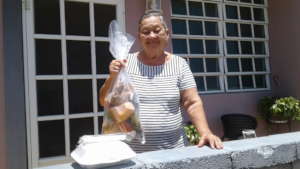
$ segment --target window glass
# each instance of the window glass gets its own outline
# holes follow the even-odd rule
[[[219,79],[217,76],[208,76],[206,77],[207,89],[209,91],[220,90]]]
[[[62,63],[61,42],[62,41],[58,40],[35,39],[35,44],[36,50],[35,48],[36,60],[36,74],[39,75],[49,75],[62,74]]]
[[[239,76],[227,76],[227,78],[228,88],[232,90],[236,89],[240,89]]]
[[[186,54],[187,52],[187,47],[186,40],[184,39],[172,39],[173,51],[173,53],[178,54]]]
[[[193,54],[202,54],[204,53],[203,46],[203,40],[199,40],[191,39],[190,41],[189,39],[190,47],[190,53]]]
[[[252,37],[252,33],[251,24],[240,24],[241,36],[244,37]]]
[[[190,19],[189,24],[189,30],[191,35],[203,35],[203,29],[202,22],[200,21],[191,21]]]
[[[172,12],[173,14],[177,14],[186,15],[186,5],[185,0],[172,0],[171,3],[172,8]]]
[[[219,48],[218,41],[216,40],[205,40],[206,49],[206,53],[209,54],[219,54]]]
[[[253,71],[252,59],[250,58],[243,58],[241,59],[242,71],[245,72],[249,72]]]
[[[88,41],[67,41],[67,62],[68,74],[91,74],[91,49],[90,42]]]
[[[241,41],[241,46],[242,54],[252,54],[253,53],[252,50],[252,45],[251,41]]]
[[[254,25],[254,31],[255,37],[260,38],[264,38],[265,36],[265,32],[264,25]]]
[[[236,37],[239,36],[238,31],[238,25],[235,23],[226,23],[226,26],[227,36],[232,36]]]
[[[239,46],[237,41],[226,41],[227,53],[230,54],[239,54]]]
[[[185,20],[173,19],[171,20],[172,24],[172,28],[173,34],[185,34],[187,33],[186,26],[186,22]]]
[[[263,42],[254,42],[255,49],[255,53],[258,54],[266,54],[265,47],[265,43]]]
[[[240,7],[240,16],[242,20],[252,20],[251,13],[251,8],[249,7]]]
[[[204,80],[204,78],[202,77],[197,77],[199,76],[195,77],[196,85],[197,85],[197,89],[200,91],[205,91]]]
[[[205,21],[205,29],[206,35],[211,36],[218,36],[219,32],[218,34],[218,26],[217,22],[215,22]]]
[[[109,43],[107,42],[96,42],[96,64],[97,74],[109,74],[109,66],[110,62],[114,59],[109,51]]]
[[[84,135],[93,135],[94,133],[94,127],[93,118],[80,118],[76,119],[70,119],[70,150],[73,151],[76,147],[78,143],[79,138]]]
[[[36,84],[37,86],[37,100],[38,116],[53,115],[60,115],[64,114],[64,110],[63,91],[63,84],[62,80],[38,80]]]
[[[264,4],[264,0],[254,0],[254,3],[257,4]]]
[[[205,3],[205,12],[207,17],[216,17],[220,16],[218,14],[218,8],[217,4],[213,3]]]
[[[219,72],[219,66],[218,59],[216,58],[207,58],[205,59],[206,63],[206,68],[207,72]]]
[[[68,83],[69,103],[69,108],[70,114],[84,113],[88,113],[93,112],[92,85],[92,80],[69,80]]]
[[[242,76],[242,85],[244,89],[247,89],[254,88],[253,82],[252,75],[246,75]]]
[[[237,6],[227,5],[226,6],[226,15],[228,19],[238,19],[238,13]]]
[[[259,21],[264,21],[265,20],[264,15],[264,10],[261,8],[253,8],[254,16],[254,20]]]
[[[255,80],[257,89],[258,88],[266,88],[267,87],[266,82],[266,80],[265,75],[255,75]]]
[[[108,31],[109,25],[112,20],[116,19],[116,6],[114,5],[95,4],[94,4],[94,14],[95,20],[94,18],[95,26],[95,35],[97,36],[101,36],[108,37]],[[103,17],[104,16],[106,17]]]
[[[35,26],[35,33],[42,34],[59,34],[61,33],[60,26],[60,17],[59,0],[34,0],[34,8],[35,16],[34,14]]]
[[[251,0],[240,0],[240,2],[247,3],[251,3]]]
[[[39,145],[38,143],[39,149],[39,157],[41,158],[65,155],[65,135],[64,124],[64,120],[55,120],[53,121],[42,121],[38,122],[38,133]]]
[[[255,70],[258,71],[266,71],[266,67],[265,58],[256,58],[254,59],[255,63]]]
[[[65,4],[65,14],[66,30],[66,34],[69,35],[74,35],[89,36],[90,34],[90,28],[89,9],[89,3],[78,2],[66,1]]]
[[[239,66],[239,59],[235,58],[228,58],[227,61],[227,68],[228,72],[239,72],[240,71]]]
[[[190,67],[192,72],[204,72],[203,61],[203,59],[201,58],[193,58],[189,59],[190,61]]]
[[[200,2],[189,1],[188,4],[189,2],[189,14],[195,16],[203,16],[203,14],[202,3]]]

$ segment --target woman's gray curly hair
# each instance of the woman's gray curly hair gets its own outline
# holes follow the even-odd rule
[[[166,22],[164,20],[162,13],[157,11],[151,11],[146,13],[140,18],[139,22],[139,26],[138,30],[140,30],[140,27],[143,20],[148,18],[152,16],[154,16],[159,17],[163,26],[167,31],[168,29]]]

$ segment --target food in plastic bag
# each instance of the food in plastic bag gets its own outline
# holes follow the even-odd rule
[[[144,134],[140,124],[139,117],[139,102],[138,97],[131,83],[128,75],[125,69],[127,68],[122,68],[116,78],[113,82],[105,98],[105,102],[104,109],[105,110],[104,119],[102,127],[102,134],[119,133],[124,133],[129,136],[127,141],[130,141],[135,138],[139,139],[141,143],[145,142]],[[122,60],[127,58],[130,49],[134,41],[134,39],[131,35],[123,33],[120,29],[116,21],[112,21],[110,25],[109,30],[110,51],[114,58]]]

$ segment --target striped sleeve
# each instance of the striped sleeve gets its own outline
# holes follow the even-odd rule
[[[179,79],[180,77],[179,82],[179,90],[184,90],[190,88],[196,88],[196,83],[193,75],[190,69],[190,68],[187,63],[184,59],[182,59],[181,64],[181,70],[180,74],[181,72]]]

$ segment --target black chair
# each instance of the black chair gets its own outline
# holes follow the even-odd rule
[[[242,135],[242,130],[247,129],[251,129],[255,130],[257,127],[257,122],[256,118],[249,115],[243,114],[226,114],[221,116],[221,119],[223,127],[224,134],[222,138],[223,141],[226,138],[230,140],[234,140],[240,138]]]

